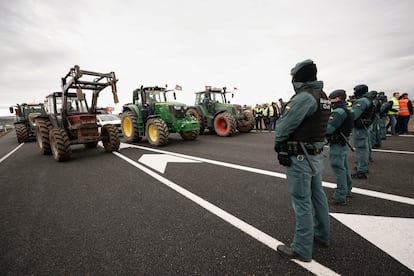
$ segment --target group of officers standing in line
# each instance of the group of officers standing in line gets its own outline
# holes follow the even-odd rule
[[[291,69],[292,83],[296,94],[283,106],[275,130],[275,141],[274,148],[277,153],[277,158],[280,164],[286,167],[286,171],[288,190],[291,195],[293,209],[295,213],[296,228],[293,240],[290,246],[284,244],[277,246],[277,251],[283,256],[307,262],[311,262],[314,243],[324,247],[330,246],[330,229],[328,200],[322,186],[322,177],[324,166],[322,151],[325,145],[329,142],[329,160],[336,179],[337,187],[332,195],[331,203],[337,205],[346,205],[352,194],[352,178],[366,179],[372,146],[379,147],[386,134],[386,117],[389,112],[396,112],[396,107],[393,101],[388,102],[384,92],[370,91],[366,84],[355,85],[351,103],[347,102],[346,90],[341,89],[335,90],[327,96],[323,91],[323,82],[316,79],[317,71],[316,64],[309,59],[298,63]],[[348,153],[350,149],[355,150],[357,164],[355,173],[350,174],[348,167]],[[349,138],[352,132],[355,149],[350,145]]]

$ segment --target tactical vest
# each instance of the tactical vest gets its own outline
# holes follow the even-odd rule
[[[347,117],[341,126],[341,127],[336,130],[335,133],[339,133],[342,132],[346,137],[350,137],[349,136],[352,131],[354,118],[354,114],[352,109],[348,107],[349,108],[343,108],[347,114]]]
[[[325,138],[327,125],[330,113],[330,104],[327,96],[323,91],[313,90],[305,90],[300,93],[308,93],[312,95],[316,100],[318,107],[317,111],[310,116],[304,119],[304,120],[294,133],[290,135],[289,141],[312,142],[323,142]]]
[[[355,128],[359,129],[366,128],[367,128],[372,124],[374,116],[375,116],[375,107],[371,99],[367,97],[364,97],[368,99],[370,103],[369,107],[365,109],[359,118],[355,122]]]

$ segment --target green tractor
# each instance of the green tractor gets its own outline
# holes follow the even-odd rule
[[[127,142],[139,142],[145,135],[152,146],[163,146],[167,144],[170,133],[179,133],[184,140],[194,140],[198,137],[200,125],[197,121],[193,119],[191,115],[186,112],[186,105],[178,102],[173,101],[169,101],[167,93],[172,91],[175,101],[176,97],[175,90],[168,90],[165,88],[156,86],[152,87],[141,87],[133,91],[133,102],[123,106],[123,112],[121,118],[121,126],[123,135]],[[176,90],[180,90],[180,86],[176,86]]]
[[[34,119],[40,115],[45,115],[44,105],[42,103],[36,104],[28,104],[24,103],[22,104],[17,104],[14,106],[10,107],[10,112],[16,115],[14,124],[16,133],[17,141],[20,143],[27,142],[34,139],[36,136],[35,128],[36,126]]]
[[[61,81],[62,92],[56,92],[52,93],[46,97],[45,103],[46,115],[35,118],[36,126],[36,135],[37,143],[40,149],[40,153],[44,155],[52,154],[54,159],[59,162],[69,160],[72,152],[70,145],[82,144],[87,148],[95,148],[100,140],[106,152],[111,152],[119,149],[120,143],[117,128],[111,124],[103,125],[99,131],[97,120],[97,102],[100,92],[107,87],[111,86],[115,104],[118,102],[116,87],[117,80],[114,72],[106,73],[102,73],[80,70],[79,66],[75,65]],[[89,107],[86,99],[84,90],[92,91],[92,101]]]
[[[196,95],[195,106],[189,107],[187,111],[194,118],[200,122],[200,134],[203,134],[204,130],[208,129],[212,132],[220,136],[225,137],[233,136],[237,130],[242,133],[250,132],[254,128],[255,121],[251,113],[243,110],[241,105],[231,104],[226,98],[226,87],[220,88],[213,88],[210,86],[206,86],[204,91],[195,93]],[[234,95],[232,92],[232,98]]]

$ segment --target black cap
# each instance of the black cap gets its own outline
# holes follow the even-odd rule
[[[317,79],[316,74],[317,76],[317,70],[316,65],[312,60],[308,59],[296,64],[294,68],[291,69],[292,80],[295,82],[301,82],[316,81]]]
[[[337,97],[341,97],[341,99],[345,99],[346,97],[346,91],[341,89],[333,91],[329,96],[329,99],[333,99]]]
[[[354,87],[354,96],[358,98],[359,97],[360,97],[366,93],[368,92],[368,86],[364,84],[361,84]]]

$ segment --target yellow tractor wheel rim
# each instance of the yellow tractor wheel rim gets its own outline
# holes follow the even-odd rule
[[[122,126],[124,133],[127,137],[131,137],[133,130],[132,123],[130,119],[128,118],[124,118],[123,123],[122,121]]]
[[[148,131],[148,137],[149,137],[151,141],[157,141],[158,139],[158,130],[156,126],[151,124],[150,126],[149,124]]]

